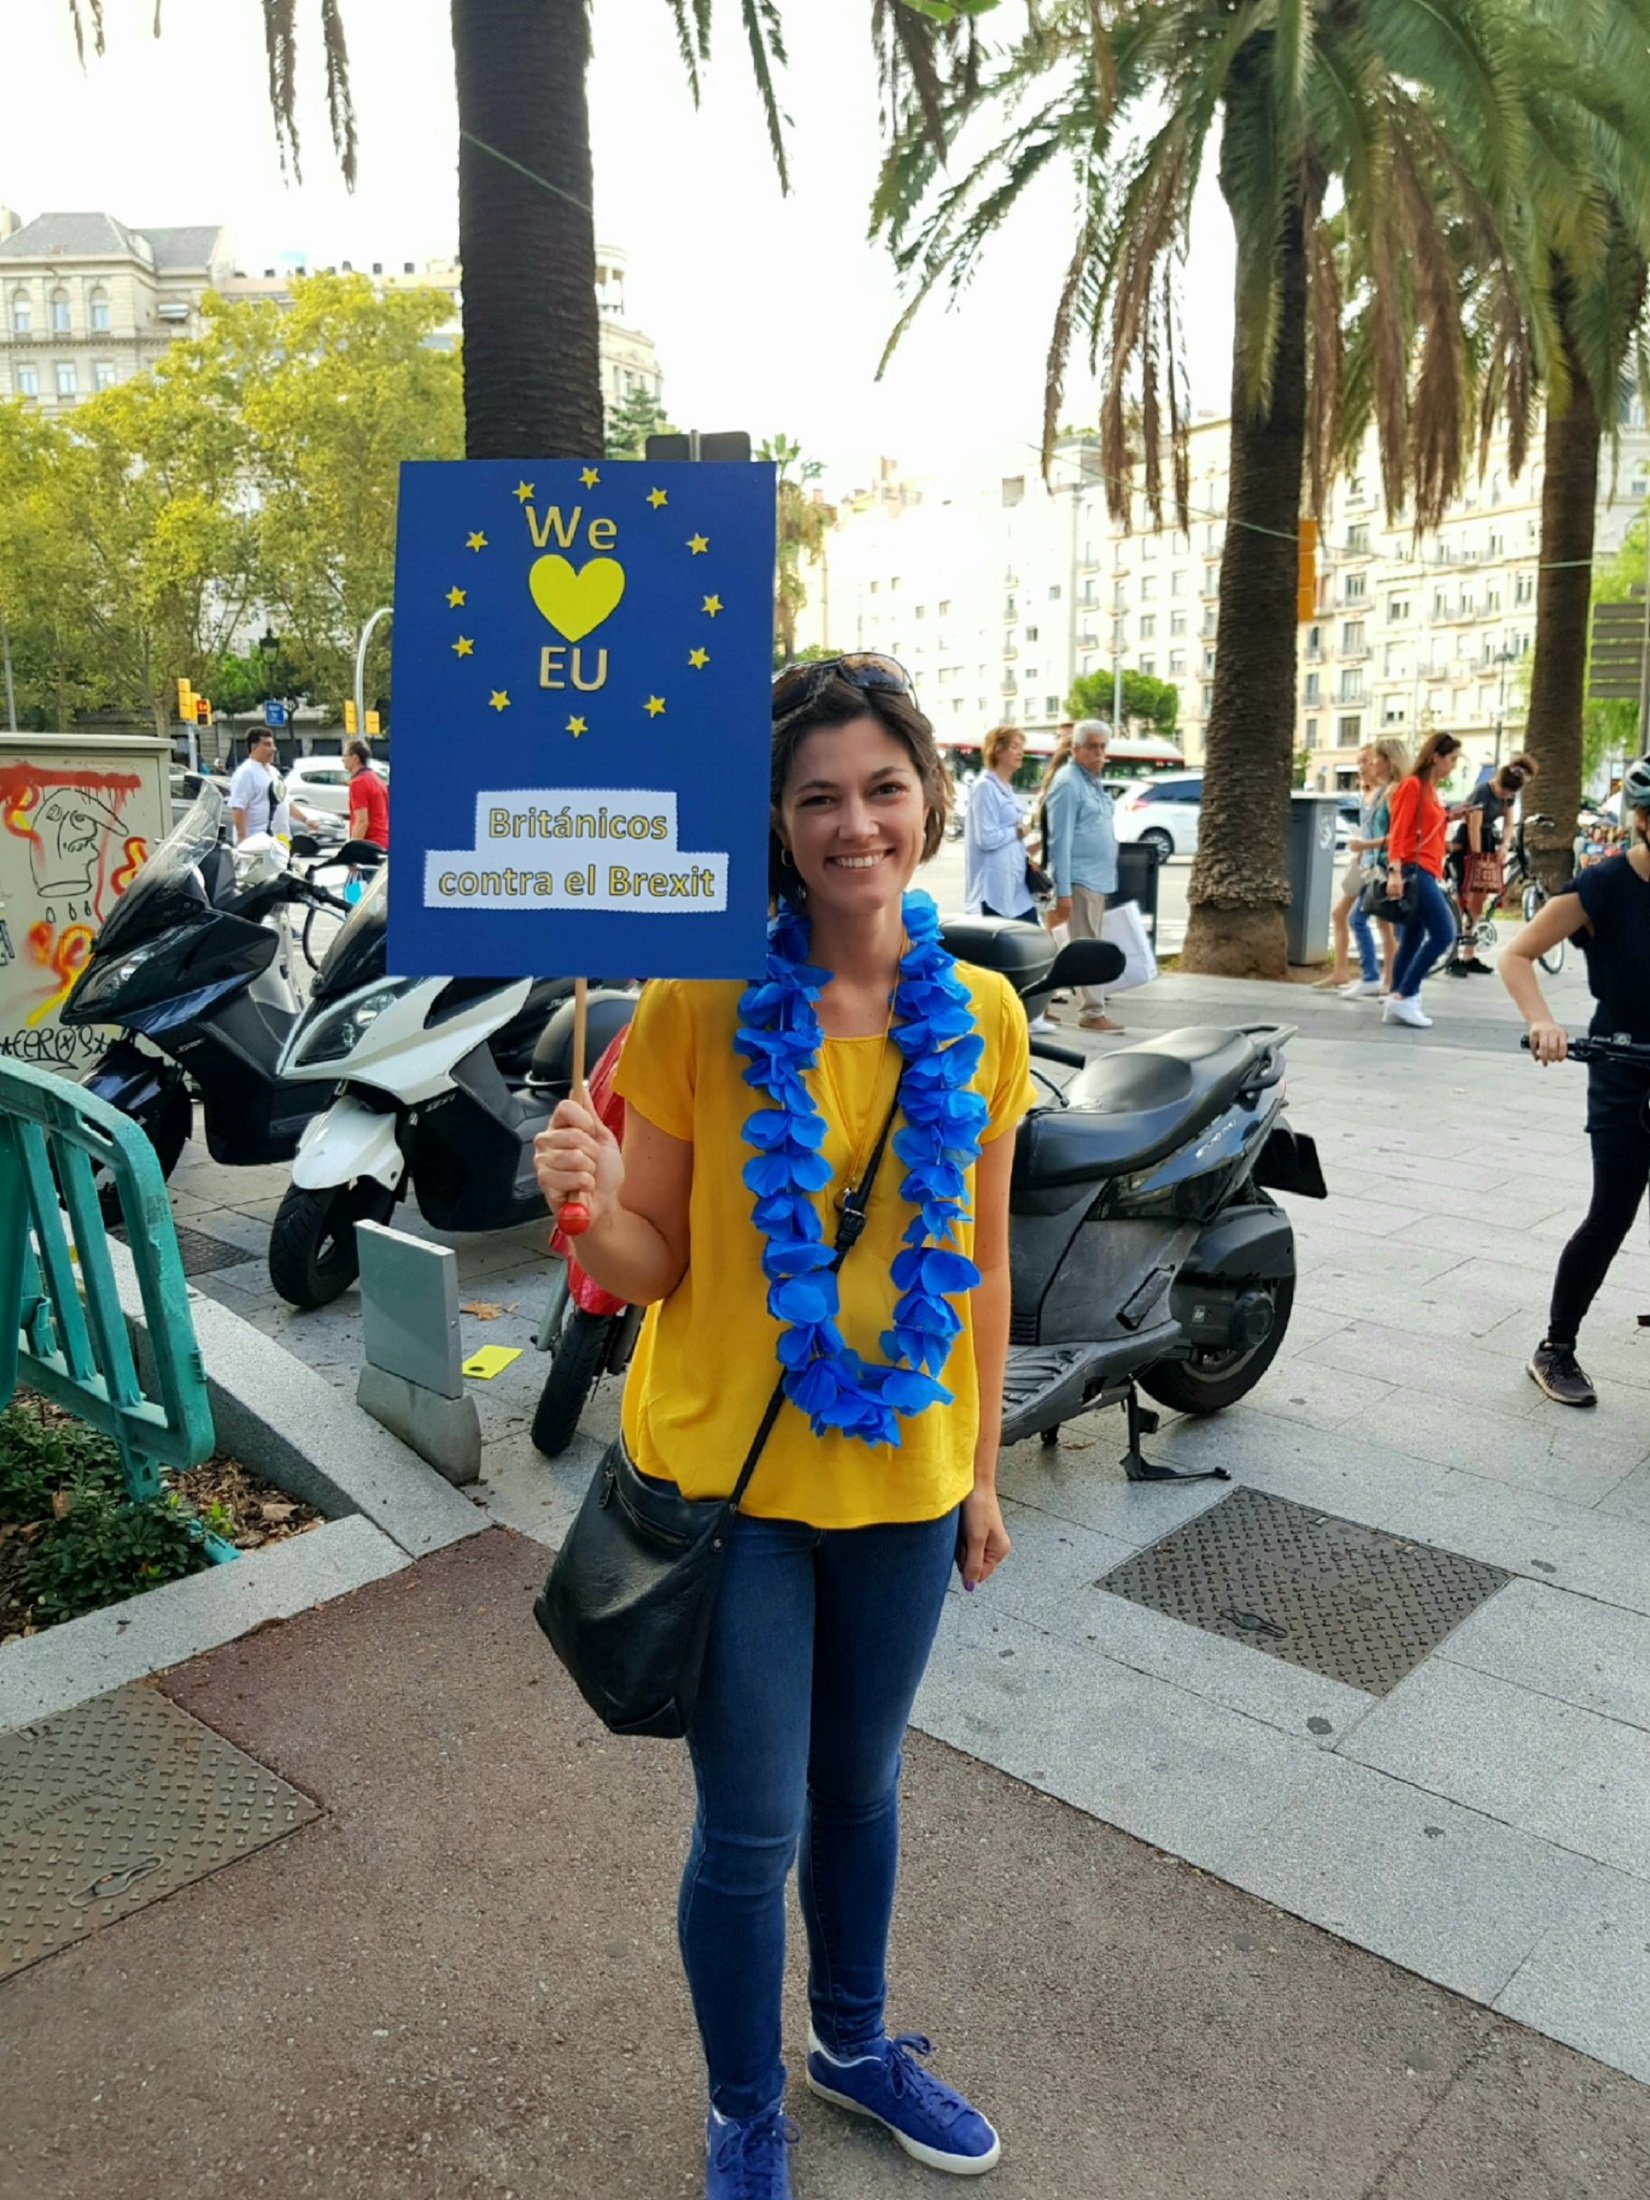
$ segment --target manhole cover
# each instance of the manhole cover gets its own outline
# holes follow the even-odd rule
[[[175,1233],[185,1275],[194,1275],[245,1262],[256,1257],[244,1248],[181,1225],[175,1225]],[[123,1225],[110,1231],[110,1235],[126,1243],[127,1229]]]
[[[1100,1579],[1098,1587],[1377,1696],[1387,1693],[1511,1576],[1497,1568],[1241,1487],[1186,1525]]]
[[[0,1735],[0,1978],[286,1834],[318,1814],[315,1804],[152,1689],[136,1683],[32,1726]]]

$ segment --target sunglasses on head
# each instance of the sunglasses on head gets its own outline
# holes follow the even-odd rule
[[[840,679],[863,691],[896,691],[915,701],[915,691],[910,676],[894,657],[875,653],[853,653],[805,664],[793,664],[779,673],[772,686],[772,707],[775,718],[786,716],[810,702],[834,679]]]

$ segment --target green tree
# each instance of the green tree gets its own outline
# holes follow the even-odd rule
[[[1183,521],[1188,495],[1181,269],[1197,178],[1212,160],[1237,242],[1227,546],[1222,564],[1203,829],[1192,881],[1186,967],[1235,975],[1283,974],[1288,791],[1295,740],[1297,534],[1309,480],[1321,497],[1344,447],[1348,318],[1362,335],[1363,406],[1378,428],[1388,507],[1409,501],[1418,528],[1434,525],[1459,484],[1470,441],[1470,350],[1461,309],[1462,206],[1505,247],[1507,281],[1518,283],[1531,248],[1517,215],[1529,144],[1521,67],[1533,44],[1511,0],[1199,0],[1050,0],[990,76],[946,84],[942,111],[952,128],[986,112],[1010,124],[955,181],[941,179],[930,147],[908,129],[887,160],[874,212],[914,293],[891,343],[935,288],[960,289],[1003,219],[1052,163],[1068,163],[1077,182],[1077,234],[1056,311],[1045,382],[1045,441],[1061,419],[1065,366],[1074,340],[1104,352],[1102,466],[1114,512],[1130,510],[1137,486],[1155,517],[1171,500]],[[1359,295],[1342,296],[1337,243],[1358,239]]]
[[[1177,737],[1180,697],[1177,685],[1125,668],[1122,679],[1123,726],[1116,729],[1122,733],[1130,722],[1145,721],[1166,741]],[[1111,670],[1080,676],[1073,684],[1065,706],[1071,717],[1112,719],[1116,680]]]
[[[796,659],[796,621],[808,598],[803,566],[820,560],[827,533],[835,523],[836,513],[813,486],[822,472],[821,462],[804,457],[800,443],[780,432],[762,441],[757,455],[777,466],[777,552],[775,664],[781,666]]]
[[[1637,700],[1589,698],[1584,703],[1582,726],[1582,772],[1585,783],[1622,759],[1645,752],[1650,739],[1640,727]],[[1643,513],[1631,526],[1617,555],[1593,569],[1591,606],[1638,599],[1641,604],[1650,562],[1650,513]]]
[[[643,458],[647,441],[651,436],[679,433],[670,423],[664,410],[646,390],[638,387],[631,390],[612,411],[607,419],[605,456],[618,460]]]
[[[97,650],[87,617],[85,555],[63,487],[70,444],[65,428],[18,401],[0,398],[0,616],[6,624],[19,724],[34,730],[67,730],[75,711],[112,698],[101,692],[96,674]]]

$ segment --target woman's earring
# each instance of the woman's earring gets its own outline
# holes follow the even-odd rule
[[[796,865],[791,850],[782,844],[780,851],[780,861],[782,866],[794,869]]]

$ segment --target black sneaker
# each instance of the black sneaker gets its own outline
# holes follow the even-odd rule
[[[1573,1348],[1543,1342],[1536,1350],[1528,1366],[1528,1373],[1548,1398],[1563,1405],[1575,1407],[1591,1407],[1597,1404],[1597,1394],[1590,1380],[1579,1365]]]
[[[1464,978],[1469,974],[1470,966],[1466,961],[1458,958],[1451,958],[1445,966],[1445,974],[1451,977],[1457,977]]]
[[[1474,955],[1465,959],[1461,966],[1462,970],[1468,975],[1494,975],[1493,968],[1477,956]]]

